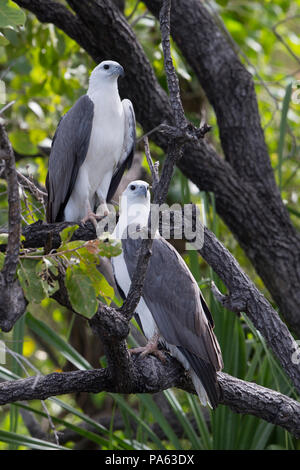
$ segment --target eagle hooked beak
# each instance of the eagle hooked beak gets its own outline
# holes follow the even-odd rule
[[[125,72],[123,67],[120,65],[119,66],[119,71],[118,69],[119,77],[123,77],[125,76]]]
[[[147,187],[145,185],[141,185],[139,188],[139,192],[144,195],[145,199],[147,196]]]

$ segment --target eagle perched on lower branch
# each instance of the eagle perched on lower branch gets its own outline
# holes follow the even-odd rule
[[[136,310],[136,316],[148,341],[147,346],[129,351],[143,355],[154,353],[160,357],[164,354],[157,348],[159,343],[170,352],[172,356],[178,359],[190,375],[201,403],[215,408],[219,401],[219,389],[217,381],[216,372],[223,368],[222,356],[218,342],[213,330],[214,322],[196,281],[184,261],[174,248],[157,232],[153,241],[152,252],[148,266],[142,295]],[[128,229],[134,221],[134,226],[147,227],[150,208],[150,200],[149,185],[143,181],[135,181],[130,183],[121,196],[120,205],[120,217],[113,236],[122,240],[122,252],[119,256],[111,258],[116,282],[121,294],[125,298],[128,294],[137,263],[141,241],[141,237],[131,237]]]

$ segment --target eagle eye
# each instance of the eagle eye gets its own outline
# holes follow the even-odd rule
[[[105,70],[108,70],[109,69],[109,65],[107,64],[105,64],[104,67]]]
[[[136,188],[136,186],[135,185],[131,185],[130,188],[133,192]]]

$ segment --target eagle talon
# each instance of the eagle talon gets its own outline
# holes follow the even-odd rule
[[[97,219],[98,221],[101,217],[98,216],[98,215],[91,211],[89,211],[87,215],[81,221],[81,223],[85,225],[88,220],[90,220],[93,224],[96,230],[97,227]]]
[[[152,354],[158,358],[161,362],[165,362],[166,360],[164,353],[158,349],[157,344],[158,343],[148,342],[146,346],[142,347],[134,348],[129,349],[129,353],[132,354],[137,354],[141,353],[141,357],[143,358],[150,354]]]

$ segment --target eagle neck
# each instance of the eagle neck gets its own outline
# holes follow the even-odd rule
[[[103,102],[111,103],[120,102],[120,97],[119,95],[117,81],[109,82],[105,82],[101,84],[90,81],[89,87],[87,93],[89,97],[94,103]]]
[[[113,238],[122,239],[126,231],[127,227],[133,224],[135,226],[139,226],[142,228],[146,226],[148,222],[148,219],[150,211],[150,201],[146,201],[145,203],[139,203],[132,207],[123,207],[126,200],[122,198],[120,208],[120,214],[118,222],[113,234]]]

